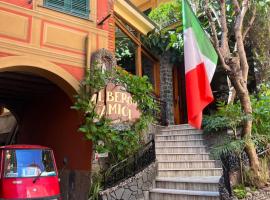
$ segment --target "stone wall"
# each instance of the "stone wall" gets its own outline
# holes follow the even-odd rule
[[[155,179],[157,172],[157,165],[158,164],[154,163],[150,165],[145,169],[134,176],[122,182],[116,186],[103,191],[100,194],[102,198],[102,200],[148,200],[149,190],[152,188],[154,179]]]
[[[166,102],[166,108],[165,113],[166,111],[166,116],[168,124],[174,124],[174,120],[173,107],[174,107],[173,102],[173,64],[171,64],[170,60],[171,58],[171,54],[167,52],[168,53],[164,53],[160,58],[160,99],[165,102]]]

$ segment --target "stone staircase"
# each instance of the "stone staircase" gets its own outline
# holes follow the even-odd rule
[[[158,165],[158,174],[154,184],[154,188],[150,190],[149,199],[152,200],[219,200],[218,183],[222,173],[222,169],[218,161],[211,160],[209,156],[208,150],[203,139],[202,131],[194,129],[188,125],[174,125],[176,126],[162,127],[158,128],[159,130],[155,137],[156,147],[156,153]]]

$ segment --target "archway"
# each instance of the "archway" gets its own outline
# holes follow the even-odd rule
[[[0,61],[0,72],[4,72],[6,71],[13,72],[11,71],[20,72],[25,72],[32,73],[39,76],[43,77],[49,80],[57,85],[73,100],[73,96],[79,88],[79,82],[70,74],[66,71],[60,67],[53,63],[37,57],[33,56],[11,56],[9,57],[1,58]]]
[[[62,190],[67,191],[64,195],[73,195],[84,190],[77,185],[81,185],[88,187],[86,174],[88,174],[91,164],[91,144],[83,139],[82,135],[78,134],[77,130],[81,122],[81,119],[78,113],[70,108],[74,102],[74,96],[79,88],[79,82],[69,73],[60,67],[52,63],[37,57],[19,56],[12,56],[0,59],[0,105],[6,106],[15,114],[18,121],[19,128],[14,140],[16,144],[34,144],[51,147],[54,150],[58,168],[61,170],[63,158],[67,157],[69,161],[67,167],[66,174],[63,179],[64,184]]]

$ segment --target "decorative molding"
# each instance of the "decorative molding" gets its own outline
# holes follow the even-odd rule
[[[82,19],[77,17],[71,16],[66,15],[55,11],[52,11],[43,7],[39,5],[38,5],[36,10],[32,10],[21,7],[19,7],[15,5],[0,1],[0,7],[4,8],[5,9],[11,9],[15,11],[16,12],[24,13],[27,15],[32,16],[37,19],[45,19],[49,21],[54,21],[58,23],[68,24],[69,26],[76,27],[76,26],[81,28],[82,29],[87,31],[88,30],[92,32],[95,32],[101,35],[107,35],[107,31],[97,28],[95,22],[91,20]],[[96,8],[95,3],[91,0],[93,7],[92,9]]]
[[[32,21],[32,16],[24,13],[9,9],[1,7],[0,8],[0,37],[11,40],[17,41],[19,42],[30,43],[31,39]],[[7,23],[12,24],[12,26],[8,25],[7,24]]]
[[[72,65],[78,65],[82,67],[84,66],[85,58],[82,56],[80,54],[79,58],[78,55],[74,54],[66,55],[62,53],[54,52],[50,51],[46,49],[43,49],[36,47],[21,45],[17,43],[13,43],[2,41],[0,41],[0,51],[10,52],[11,54],[18,55],[32,55],[36,56],[43,57],[43,59],[51,60],[52,61],[68,63]]]
[[[62,24],[50,21],[44,20],[42,20],[41,25],[41,33],[40,46],[67,52],[82,55],[86,54],[85,53],[85,41],[88,35],[88,31],[83,30],[78,28],[69,26]],[[59,37],[65,37],[66,40],[59,40],[58,36]],[[53,34],[54,32],[58,32],[57,35]],[[70,39],[67,38],[69,35]],[[82,38],[78,38],[78,36],[80,37]],[[80,45],[81,43],[81,47],[79,47]],[[78,41],[74,40],[77,39]]]

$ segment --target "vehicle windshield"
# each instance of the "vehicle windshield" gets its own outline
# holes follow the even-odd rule
[[[51,150],[33,149],[20,149],[16,150],[13,149],[9,150],[5,150],[4,153],[5,158],[4,169],[4,177],[15,177],[19,178],[26,177],[35,177],[40,175],[41,177],[50,176],[54,176],[56,175],[56,171],[54,165],[54,163],[52,157],[52,152]]]

